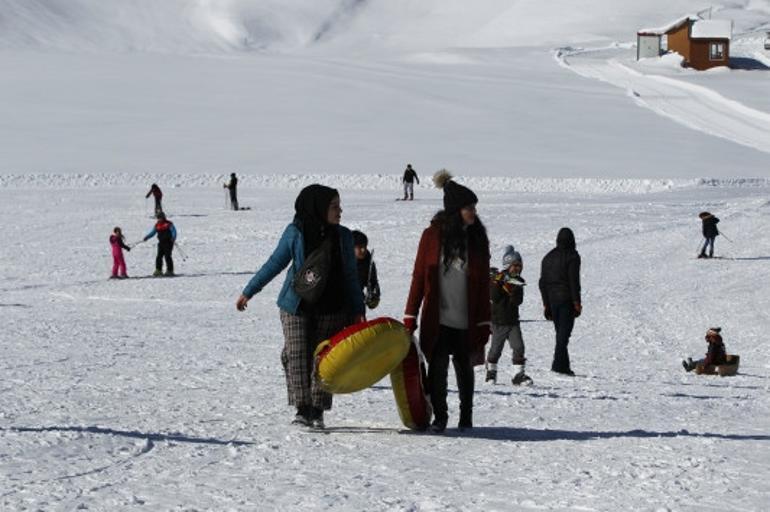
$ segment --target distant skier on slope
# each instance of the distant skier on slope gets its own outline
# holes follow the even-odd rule
[[[162,205],[162,200],[163,194],[160,188],[156,183],[152,183],[150,190],[147,193],[145,197],[147,198],[151,195],[153,195],[155,204],[155,216],[163,212]]]
[[[419,183],[419,179],[416,173],[410,164],[408,164],[404,172],[402,179],[404,190],[404,195],[403,200],[414,200],[414,182]]]
[[[156,261],[156,267],[153,276],[157,277],[162,275],[169,277],[174,276],[174,265],[172,257],[172,253],[177,235],[177,231],[173,223],[167,219],[164,213],[160,212],[157,217],[157,221],[153,227],[143,239],[144,242],[157,235],[158,241]],[[166,273],[163,274],[162,267],[164,259],[166,264]]]
[[[485,381],[495,383],[497,378],[497,364],[501,356],[505,340],[509,342],[512,350],[513,376],[512,381],[513,385],[531,384],[532,379],[525,374],[525,347],[520,328],[519,307],[523,301],[525,281],[520,275],[523,268],[523,264],[521,256],[512,245],[507,245],[502,260],[503,271],[498,272],[491,278],[490,289],[490,295],[492,303],[492,337],[486,361],[487,372]]]
[[[721,221],[717,217],[708,212],[700,212],[699,217],[702,221],[702,231],[705,241],[698,258],[713,258],[715,238],[719,235],[719,231],[716,225]],[[709,253],[707,257],[706,253],[707,248],[709,249]]]
[[[230,181],[226,184],[224,184],[224,188],[227,188],[229,191],[231,206],[232,210],[239,210],[239,206],[237,196],[237,189],[238,179],[235,173],[231,173],[230,177]]]

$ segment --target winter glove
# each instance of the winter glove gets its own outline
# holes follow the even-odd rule
[[[412,317],[404,317],[403,322],[404,325],[407,331],[410,335],[414,333],[417,329],[417,325],[416,318]]]
[[[581,303],[577,302],[575,302],[574,305],[574,317],[577,318],[581,315],[582,311],[582,307]]]
[[[131,250],[131,246],[127,246],[126,249],[126,250],[130,252]]]
[[[544,306],[544,316],[546,320],[552,320],[552,314],[550,309],[548,306]]]

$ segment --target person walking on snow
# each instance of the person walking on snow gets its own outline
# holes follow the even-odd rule
[[[147,193],[145,197],[148,198],[152,194],[154,198],[155,208],[155,215],[156,217],[163,212],[162,205],[162,200],[163,194],[160,188],[156,183],[152,183],[150,190]]]
[[[539,287],[542,297],[545,319],[553,321],[556,333],[556,342],[551,370],[558,373],[573,376],[568,350],[568,344],[574,325],[575,318],[579,317],[582,311],[580,277],[581,258],[577,251],[574,234],[569,228],[564,227],[558,232],[556,246],[542,260]]]
[[[352,234],[356,259],[358,280],[359,284],[364,296],[364,302],[367,307],[371,309],[375,309],[379,303],[381,293],[378,280],[376,264],[374,263],[372,254],[368,249],[368,238],[362,231],[354,230]]]
[[[164,275],[170,277],[174,275],[174,265],[172,257],[172,253],[177,235],[177,231],[173,223],[166,219],[165,213],[161,212],[157,216],[157,221],[153,227],[143,239],[144,242],[157,235],[158,241],[155,270],[153,276],[159,276]],[[162,267],[164,259],[166,264],[166,270],[165,274],[162,273]]]
[[[699,217],[702,221],[702,231],[705,241],[702,249],[698,257],[699,258],[713,258],[715,238],[719,235],[719,231],[717,225],[720,219],[708,212],[700,212]],[[709,251],[708,256],[705,254],[708,247]]]
[[[515,251],[513,245],[507,245],[502,260],[503,270],[495,274],[491,279],[490,292],[492,304],[492,338],[486,361],[487,372],[485,381],[495,383],[497,378],[497,364],[501,356],[504,344],[507,339],[513,352],[512,359],[514,376],[511,381],[515,385],[528,384],[532,382],[531,378],[525,374],[525,347],[520,328],[519,307],[523,301],[525,281],[520,275],[523,268],[522,256]]]
[[[232,209],[237,211],[239,208],[237,196],[237,186],[238,180],[235,173],[231,173],[229,183],[222,185],[229,190],[230,200]]]
[[[123,253],[123,249],[130,251],[131,247],[125,244],[123,235],[120,227],[115,227],[112,234],[109,238],[113,260],[113,265],[111,277],[112,279],[119,278],[127,278],[126,267]]]
[[[416,173],[410,164],[408,164],[404,172],[402,179],[404,190],[404,195],[403,200],[413,200],[414,181],[419,185],[419,179]]]
[[[323,412],[332,407],[332,395],[324,391],[314,370],[313,355],[318,344],[347,326],[364,320],[364,307],[362,294],[358,283],[351,231],[340,224],[342,210],[338,190],[314,183],[304,188],[296,198],[294,219],[285,229],[273,253],[246,285],[236,303],[237,310],[243,311],[252,297],[259,292],[285,268],[290,266],[277,300],[285,341],[281,357],[286,379],[289,405],[296,407],[296,414],[291,424],[324,428]],[[317,250],[326,250],[332,252],[326,287],[315,303],[310,303],[300,298],[293,285],[295,276],[307,258]]]
[[[435,434],[446,430],[448,419],[447,396],[447,373],[451,354],[456,376],[460,402],[459,429],[472,429],[472,418],[474,387],[474,366],[484,363],[484,348],[490,333],[489,267],[490,255],[486,229],[476,214],[477,195],[468,188],[455,182],[448,171],[442,170],[434,174],[434,183],[444,191],[444,209],[437,213],[422,234],[415,260],[410,289],[405,309],[404,323],[410,334],[416,330],[418,312],[420,316],[419,344],[428,361],[428,386],[434,417],[431,429]]]

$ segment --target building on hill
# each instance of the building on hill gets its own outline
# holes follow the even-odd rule
[[[694,15],[689,15],[678,19],[662,27],[642,29],[637,32],[637,59],[658,57],[667,51],[679,53],[684,59],[684,64],[698,70],[704,70],[718,66],[729,66],[729,47],[732,36],[733,22],[729,20],[706,20]]]

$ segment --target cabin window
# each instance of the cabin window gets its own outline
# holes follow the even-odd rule
[[[724,43],[715,43],[711,42],[710,47],[709,56],[710,60],[724,60],[725,48]]]

